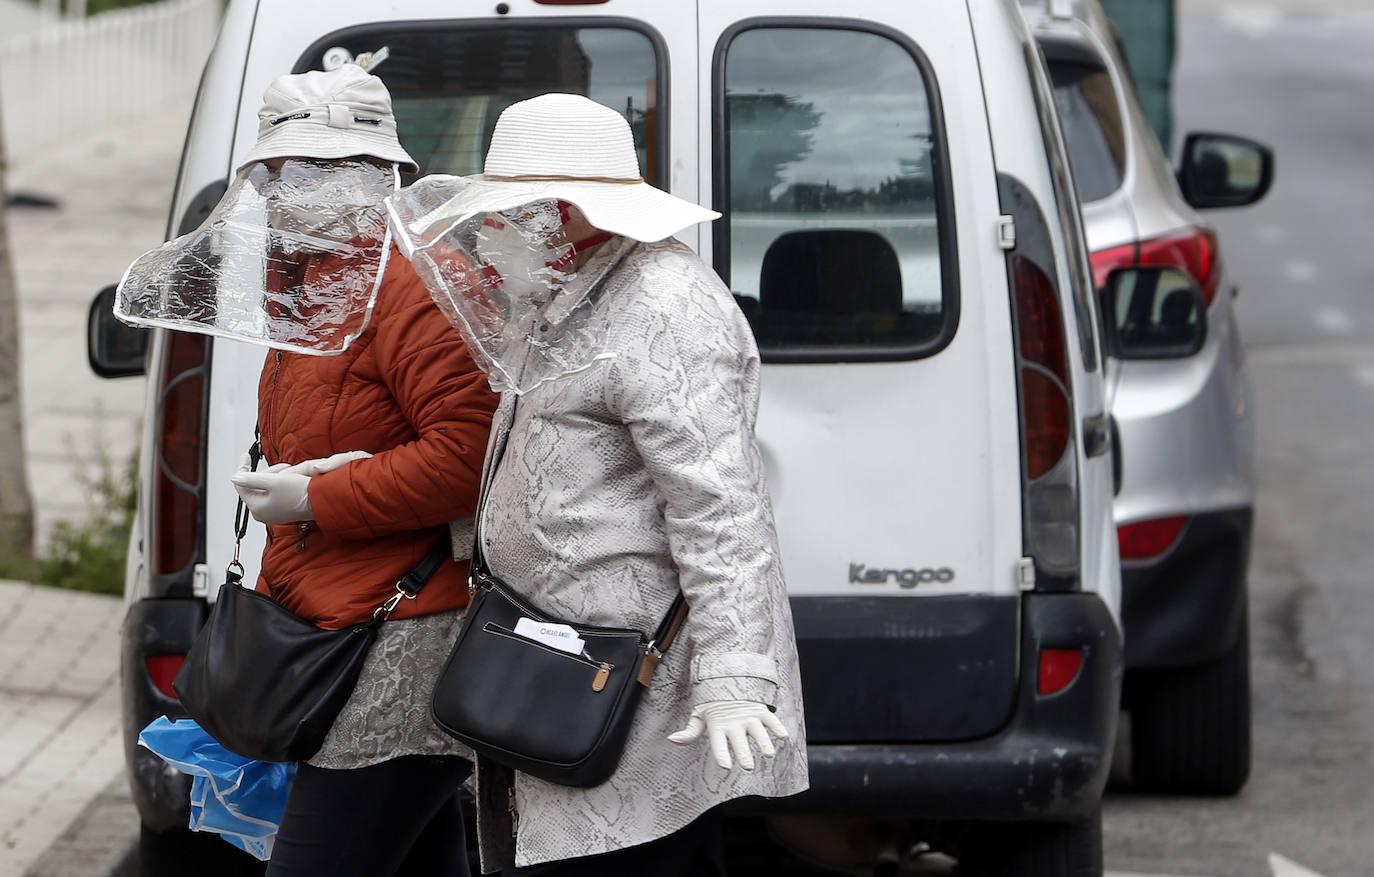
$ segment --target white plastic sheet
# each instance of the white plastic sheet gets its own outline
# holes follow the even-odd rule
[[[114,314],[125,322],[228,337],[300,353],[329,354],[344,351],[368,324],[391,246],[383,199],[397,188],[397,169],[358,159],[331,161],[276,159],[245,166],[201,227],[140,256],[127,270],[117,290]]]

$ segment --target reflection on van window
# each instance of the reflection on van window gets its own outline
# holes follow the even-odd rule
[[[391,91],[399,137],[424,173],[479,174],[498,115],[509,104],[555,90],[585,95],[623,114],[631,124],[643,174],[650,183],[659,180],[655,145],[661,141],[655,95],[659,60],[653,44],[645,34],[628,28],[533,26],[490,28],[430,25],[385,27],[349,34],[328,45],[341,45],[356,54],[386,44],[390,57],[375,70]],[[319,59],[305,59],[317,67]]]
[[[754,328],[760,349],[777,351],[837,347],[909,347],[939,337],[944,321],[936,190],[932,161],[932,126],[922,72],[906,49],[882,35],[849,30],[781,27],[745,30],[728,45],[725,67],[725,114],[728,166],[716,172],[728,174],[728,264],[718,264]]]

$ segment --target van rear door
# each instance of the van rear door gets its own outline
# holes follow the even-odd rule
[[[759,425],[799,636],[811,742],[966,739],[994,732],[1011,712],[1019,652],[1020,438],[1007,285],[997,233],[998,197],[977,61],[964,4],[851,0],[835,18],[835,4],[756,0],[745,5],[729,0],[700,0],[699,63],[703,69],[701,199],[724,213],[702,250],[731,288],[755,330],[765,368]],[[808,6],[828,16],[797,14]]]

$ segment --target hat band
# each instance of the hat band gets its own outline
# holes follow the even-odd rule
[[[510,175],[483,174],[483,179],[488,181],[515,182],[561,182],[565,181],[592,182],[632,185],[641,184],[645,182],[642,177],[630,178],[623,178],[592,176],[551,175],[540,175],[532,174]]]

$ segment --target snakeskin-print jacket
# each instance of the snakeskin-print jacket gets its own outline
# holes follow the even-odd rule
[[[607,346],[614,356],[515,398],[507,392],[496,416],[487,466],[505,443],[494,473],[489,471],[479,529],[491,570],[546,610],[585,622],[654,630],[680,588],[691,608],[683,628],[645,693],[618,771],[604,784],[588,789],[559,786],[479,760],[478,817],[484,871],[513,860],[520,866],[602,853],[646,842],[679,830],[711,807],[740,796],[787,796],[807,789],[806,741],[794,633],[762,462],[754,433],[761,367],[751,330],[728,290],[689,248],[673,239],[644,245],[618,237],[602,247],[580,272],[608,271],[595,306],[607,309]],[[722,698],[758,701],[772,706],[790,734],[773,759],[758,757],[753,772],[721,769],[711,757],[706,737],[685,747],[665,738],[686,725],[693,705]],[[541,715],[530,720],[558,722],[557,715]]]

